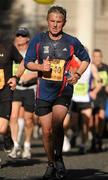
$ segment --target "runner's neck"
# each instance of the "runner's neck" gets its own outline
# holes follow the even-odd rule
[[[51,39],[57,41],[55,40],[60,40],[62,37],[62,33],[61,33],[56,36],[52,34],[49,32],[49,36]]]

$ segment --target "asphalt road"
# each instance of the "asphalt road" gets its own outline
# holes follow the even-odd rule
[[[44,151],[42,141],[40,140],[33,140],[32,145],[32,159],[30,160],[23,160],[21,159],[17,160],[13,160],[9,159],[4,151],[0,151],[0,156],[2,159],[2,165],[0,171],[0,180],[41,180],[47,165],[47,160],[46,155]],[[65,165],[67,169],[67,175],[66,180],[95,180],[106,179],[108,180],[108,151],[103,152],[99,153],[89,153],[85,155],[78,155],[78,153],[76,149],[75,148],[70,151],[71,152],[65,153],[64,154],[64,159]]]

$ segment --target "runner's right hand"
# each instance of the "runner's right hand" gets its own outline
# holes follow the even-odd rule
[[[47,72],[51,70],[51,64],[49,60],[49,55],[47,58],[43,60],[43,71],[47,71]]]

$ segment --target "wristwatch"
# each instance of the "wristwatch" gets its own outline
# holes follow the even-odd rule
[[[81,74],[77,72],[74,73],[77,74],[79,79],[81,78]]]
[[[20,77],[18,77],[15,75],[11,77],[14,77],[16,80],[17,85],[20,79]]]

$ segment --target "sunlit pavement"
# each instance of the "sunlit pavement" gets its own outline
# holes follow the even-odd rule
[[[33,140],[32,145],[32,159],[30,160],[25,160],[19,159],[17,160],[13,160],[7,157],[6,153],[2,151],[0,151],[0,156],[2,159],[2,165],[0,171],[0,180],[41,180],[46,167],[47,163],[46,155],[43,149],[42,141],[40,140]],[[74,147],[70,152],[64,153],[64,160],[67,170],[67,175],[65,179],[68,180],[84,180],[82,179],[89,180],[106,179],[108,180],[108,151],[103,152],[99,153],[88,153],[85,155],[78,155],[77,151]]]

